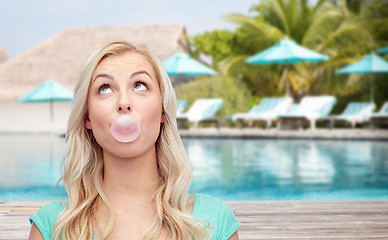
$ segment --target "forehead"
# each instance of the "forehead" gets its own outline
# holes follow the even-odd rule
[[[104,58],[97,66],[94,72],[94,74],[106,71],[125,71],[132,72],[136,71],[143,70],[147,71],[151,76],[156,78],[154,69],[152,65],[144,55],[134,52],[129,52],[118,55],[110,55]]]

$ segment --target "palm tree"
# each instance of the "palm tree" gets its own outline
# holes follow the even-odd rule
[[[332,1],[324,0],[318,0],[315,5],[310,5],[308,0],[264,0],[250,9],[258,15],[253,17],[237,14],[232,14],[226,17],[230,21],[239,24],[236,34],[239,39],[239,43],[245,46],[246,55],[240,55],[229,58],[219,64],[223,71],[232,75],[237,65],[240,70],[245,58],[271,46],[286,35],[301,45],[330,57],[330,61],[323,63],[304,63],[291,65],[288,77],[292,88],[294,97],[299,98],[307,94],[322,93],[322,81],[333,78],[333,72],[339,67],[350,61],[355,57],[359,57],[373,48],[373,39],[363,19],[348,11],[345,0]],[[278,80],[278,89],[283,89],[285,76],[280,76],[276,73]],[[254,66],[249,66],[246,74],[250,75],[257,70],[252,69],[262,67]],[[281,69],[277,66],[271,66],[272,70]],[[258,81],[257,78],[250,81]]]

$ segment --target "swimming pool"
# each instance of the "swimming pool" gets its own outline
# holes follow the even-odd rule
[[[388,200],[388,142],[380,141],[309,140],[243,139],[222,139],[184,138],[183,141],[190,160],[193,172],[193,179],[190,192],[200,192],[210,194],[226,200]],[[57,137],[52,138],[48,135],[0,135],[0,200],[44,200],[59,199],[56,183],[60,176],[59,167],[65,144],[63,138]]]

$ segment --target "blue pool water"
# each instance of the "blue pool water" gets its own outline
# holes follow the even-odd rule
[[[187,138],[183,141],[191,163],[193,174],[193,179],[190,192],[195,193],[201,192],[213,195],[226,200],[388,200],[388,142],[378,141],[307,140],[245,139],[203,139]],[[65,144],[63,138],[44,135],[0,135],[0,200],[46,200],[59,199],[58,189],[56,183],[60,176],[60,163]],[[62,196],[66,195],[60,185]]]

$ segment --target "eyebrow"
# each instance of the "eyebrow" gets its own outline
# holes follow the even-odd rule
[[[131,75],[131,79],[132,78],[138,75],[145,74],[149,76],[149,78],[151,78],[152,80],[152,78],[148,72],[144,70],[139,71],[135,72]]]
[[[114,79],[112,75],[103,73],[102,74],[98,74],[94,79],[93,82],[95,82],[97,78],[103,77],[101,78],[107,78],[111,80],[113,80]]]
[[[98,74],[94,79],[93,82],[97,80],[96,79],[101,77],[103,78],[107,78],[111,80],[114,80],[114,77],[112,75],[104,73],[100,73],[102,74]],[[131,74],[131,77],[130,78],[136,77],[138,75],[145,74],[150,77],[149,78],[153,79],[152,78],[148,72],[144,70],[142,70],[141,71],[133,72],[135,73]]]

